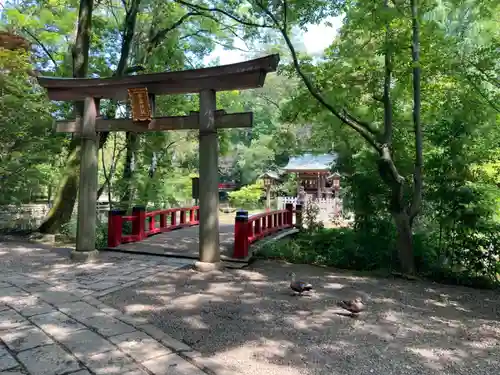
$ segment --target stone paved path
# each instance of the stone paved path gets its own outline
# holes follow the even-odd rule
[[[141,256],[104,254],[97,262],[83,264],[71,263],[67,258],[68,249],[59,249],[61,253],[56,253],[49,247],[8,242],[0,243],[0,375],[28,375],[68,374],[81,375],[98,374],[145,375],[204,375],[207,371],[212,374],[220,372],[187,345],[172,338],[143,319],[129,316],[100,302],[97,298],[148,280],[159,272],[171,271],[188,266],[194,261],[183,259],[149,259]]]

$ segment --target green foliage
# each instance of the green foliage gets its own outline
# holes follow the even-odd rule
[[[305,206],[305,210],[303,212],[303,223],[306,232],[312,234],[321,230],[324,226],[322,222],[318,220],[318,216],[320,212],[320,209],[318,205],[315,201],[311,201]]]
[[[0,48],[0,126],[2,133],[0,140],[0,203],[20,203],[29,202],[33,195],[43,195],[45,188],[57,174],[52,167],[52,158],[55,151],[52,143],[48,138],[51,121],[50,115],[51,105],[45,98],[44,94],[34,85],[33,79],[27,74],[31,68],[27,53],[16,51],[10,51]]]
[[[294,239],[281,242],[272,242],[265,245],[259,254],[265,257],[275,257],[287,260],[294,263],[304,263],[329,266],[346,269],[359,270],[372,270],[384,268],[391,264],[392,256],[386,242],[392,240],[390,234],[383,232],[384,228],[378,233],[372,233],[358,232],[352,229],[345,228],[339,229],[322,229],[312,232],[307,231],[301,233]]]
[[[256,183],[251,185],[243,186],[240,190],[229,192],[229,200],[232,206],[241,209],[246,209],[248,210],[257,208],[261,205],[260,202],[263,192],[263,184],[260,180]]]

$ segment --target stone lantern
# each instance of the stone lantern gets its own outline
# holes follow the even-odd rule
[[[266,209],[270,210],[271,202],[271,189],[274,184],[279,180],[279,176],[274,172],[268,171],[261,175],[260,178],[263,180],[265,189],[266,189]]]
[[[340,186],[340,179],[341,175],[337,172],[334,172],[330,177],[332,180],[332,186],[335,193],[335,197],[337,197],[339,196]]]

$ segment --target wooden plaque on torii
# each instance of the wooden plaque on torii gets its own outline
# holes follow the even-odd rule
[[[149,101],[148,92],[147,88],[128,88],[128,94],[132,112],[132,121],[136,123],[149,123],[152,119],[151,107]]]

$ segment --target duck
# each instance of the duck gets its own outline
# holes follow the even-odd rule
[[[313,290],[313,286],[309,283],[304,283],[306,282],[299,280],[295,280],[296,276],[294,272],[292,272],[289,274],[291,277],[290,288],[295,292],[299,294],[300,296],[304,292]]]
[[[358,297],[353,300],[342,300],[337,303],[338,306],[352,313],[353,314],[358,314],[364,310],[365,306],[362,301],[361,298]]]

